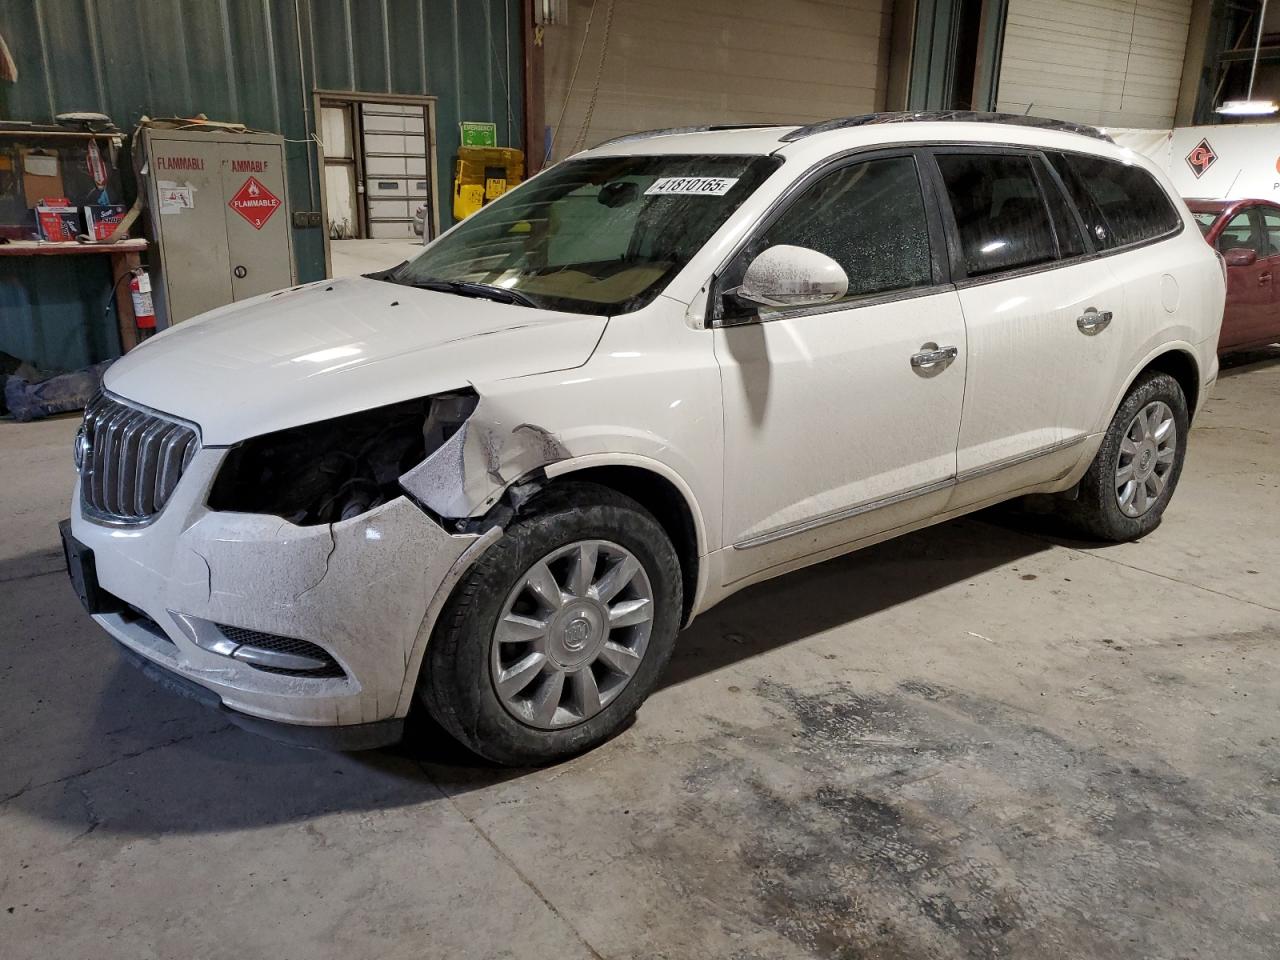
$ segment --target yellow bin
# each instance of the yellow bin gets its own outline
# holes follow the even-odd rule
[[[523,178],[524,162],[523,151],[513,148],[464,146],[459,148],[455,165],[453,212],[455,220],[464,219],[521,182]]]

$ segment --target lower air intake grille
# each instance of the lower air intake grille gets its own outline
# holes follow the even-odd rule
[[[261,632],[218,623],[218,630],[229,640],[239,645],[231,656],[265,672],[293,676],[323,678],[344,677],[345,673],[333,657],[321,647],[309,641]]]
[[[174,642],[152,618],[140,609],[129,605],[125,605],[121,602],[124,608],[120,615],[125,622],[138,627],[145,631],[152,637],[173,647]]]
[[[199,448],[199,440],[194,429],[186,424],[122,403],[100,393],[86,409],[82,426],[82,458],[79,462],[83,506],[90,517],[121,523],[144,523],[159,512],[172,494],[182,474]]]

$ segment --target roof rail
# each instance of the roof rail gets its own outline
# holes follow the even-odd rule
[[[764,123],[738,123],[736,124],[717,124],[654,129],[628,134],[607,140],[597,145],[592,149],[629,142],[664,136],[694,133],[767,128],[785,126],[794,126],[794,124]]]
[[[1075,122],[1032,116],[970,111],[905,111],[899,112],[873,113],[833,119],[800,127],[787,133],[780,138],[782,142],[791,142],[829,131],[869,125],[910,122],[971,122],[1005,124],[1074,133],[1111,143],[1115,142],[1107,133],[1096,127]]]

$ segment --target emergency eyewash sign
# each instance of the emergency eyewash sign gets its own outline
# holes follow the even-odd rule
[[[497,146],[496,124],[491,122],[462,121],[460,125],[460,142],[463,147],[493,147]]]

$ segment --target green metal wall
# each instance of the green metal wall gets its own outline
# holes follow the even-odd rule
[[[140,116],[206,115],[285,135],[292,210],[320,210],[319,179],[311,143],[313,89],[437,96],[437,160],[440,176],[442,225],[450,222],[449,186],[460,120],[496,121],[501,144],[522,146],[522,0],[0,0],[0,29],[18,65],[18,83],[0,83],[0,118],[45,121],[60,112],[94,110],[108,114],[121,128],[129,131]],[[75,331],[88,312],[109,329],[115,311],[102,318],[109,280],[105,258],[80,258],[78,292],[87,287],[93,295],[49,297],[49,289],[66,289],[44,273],[63,269],[7,257],[0,265],[0,349],[44,365],[72,368],[114,353],[114,340],[101,331]],[[294,248],[300,280],[318,279],[324,275],[323,240],[320,228],[294,229]]]

